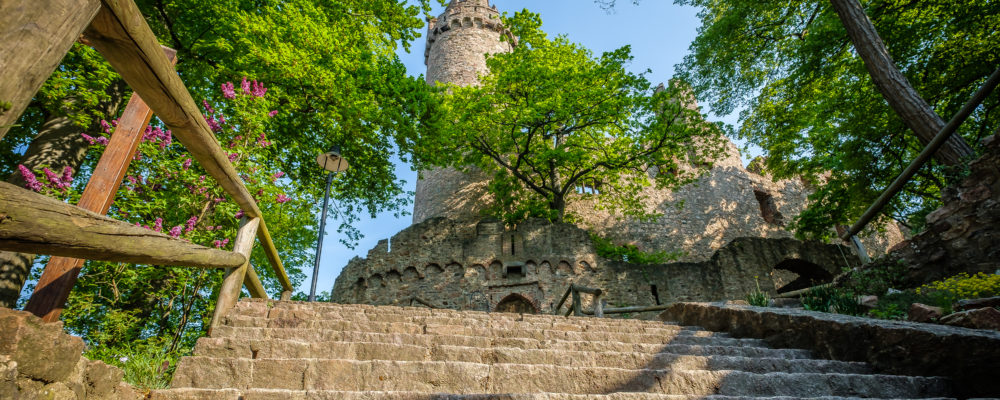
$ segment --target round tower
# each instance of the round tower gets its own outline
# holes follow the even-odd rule
[[[452,0],[444,12],[436,18],[429,20],[425,52],[426,78],[428,84],[449,83],[464,86],[477,84],[479,76],[488,73],[485,54],[510,52],[517,40],[503,26],[496,7],[490,5],[488,0]],[[421,171],[421,177],[417,182],[414,202],[413,223],[418,223],[429,218],[441,216],[457,219],[477,216],[485,194],[484,190],[485,180],[476,173],[463,173],[451,168]]]

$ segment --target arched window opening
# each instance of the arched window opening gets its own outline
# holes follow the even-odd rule
[[[789,259],[781,262],[775,266],[775,269],[788,271],[797,274],[797,278],[777,289],[778,294],[808,288],[817,285],[831,282],[834,278],[832,274],[816,264],[800,259]]]
[[[779,225],[784,225],[783,216],[778,210],[772,194],[762,191],[754,190],[754,195],[758,202],[762,218],[768,223]]]

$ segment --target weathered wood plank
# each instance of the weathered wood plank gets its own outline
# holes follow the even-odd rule
[[[255,270],[254,266],[250,264],[247,270],[244,283],[252,298],[258,298],[267,299],[269,298],[266,291]]]
[[[227,269],[222,283],[209,330],[211,336],[211,329],[218,325],[227,312],[235,305],[239,298],[250,263],[249,258],[261,218],[253,218],[243,217],[234,245],[234,253],[245,255],[245,262],[239,266]]]
[[[262,218],[257,234],[258,239],[262,246],[266,256],[269,262],[276,274],[277,278],[282,286],[284,292],[290,292],[294,289],[284,268],[268,230],[264,220]],[[284,298],[281,300],[288,300]]]
[[[85,32],[87,39],[108,61],[123,78],[143,99],[201,165],[251,218],[260,216],[261,212],[211,131],[201,112],[175,70],[160,49],[158,41],[132,0],[103,0],[104,5]]]
[[[106,148],[101,157],[78,203],[78,207],[104,215],[108,211],[140,143],[145,129],[152,116],[152,111],[137,94],[133,93]],[[49,323],[58,320],[85,260],[55,256],[49,260],[38,282],[26,309]],[[176,51],[163,46],[163,50],[172,64],[176,64]]]
[[[156,232],[112,219],[4,182],[0,182],[0,250],[53,255],[87,259],[157,265],[175,265],[211,268],[241,266],[247,260],[243,255],[197,245]]]
[[[35,94],[58,65],[101,6],[99,0],[3,0],[0,4],[0,75],[0,140],[24,111]]]

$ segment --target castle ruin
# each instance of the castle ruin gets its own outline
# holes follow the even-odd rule
[[[378,245],[364,258],[352,259],[334,283],[333,301],[345,303],[392,304],[419,300],[438,307],[492,311],[518,301],[514,309],[547,312],[571,282],[602,287],[609,292],[608,302],[624,305],[649,305],[678,300],[714,300],[743,297],[759,280],[761,288],[771,292],[793,290],[830,279],[842,270],[861,264],[852,247],[799,242],[784,226],[805,207],[809,186],[800,179],[774,180],[763,171],[744,168],[737,146],[726,139],[724,153],[704,175],[691,184],[670,191],[648,186],[641,193],[647,209],[661,216],[651,221],[622,218],[594,207],[594,193],[582,193],[566,209],[576,217],[578,227],[531,220],[512,228],[482,217],[487,176],[443,167],[422,172],[416,188],[412,226]],[[479,75],[488,73],[484,55],[510,51],[518,42],[503,26],[497,9],[486,0],[452,0],[441,15],[429,21],[425,58],[427,83],[477,84]],[[613,262],[599,257],[585,229],[620,244],[630,244],[648,252],[664,251],[682,254],[676,264],[641,266]],[[898,229],[891,225],[885,232],[860,238],[870,256],[880,255],[904,238]],[[649,174],[660,173],[652,167]]]

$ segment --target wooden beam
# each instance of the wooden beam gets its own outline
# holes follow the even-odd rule
[[[250,263],[249,257],[261,218],[253,218],[243,217],[234,245],[234,253],[246,255],[245,262],[239,266],[227,269],[218,297],[209,330],[211,336],[211,330],[218,325],[229,310],[234,307],[239,298]]]
[[[197,245],[137,226],[109,218],[13,185],[5,182],[0,182],[0,250],[64,256],[96,260],[158,265],[172,265],[211,268],[241,266],[247,259],[243,255]]]
[[[269,298],[266,291],[259,278],[252,264],[248,266],[244,283],[252,298],[258,298],[267,299]]]
[[[94,17],[101,5],[98,0],[3,0],[0,4],[0,75],[0,138],[4,137],[11,125],[15,124],[41,86],[50,76],[82,32]]]
[[[264,220],[262,218],[257,236],[263,248],[265,255],[268,259],[270,264],[283,288],[283,292],[292,292],[294,288],[291,283],[281,261],[276,248],[271,238]],[[281,300],[287,300],[284,295]]]
[[[173,67],[164,55],[156,38],[132,0],[102,0],[104,5],[85,32],[87,39],[107,60],[131,87],[151,108],[199,163],[233,199],[250,218],[261,217],[261,211],[222,149],[190,94]]]
[[[109,209],[139,145],[153,113],[137,94],[133,93],[108,144],[82,194],[78,204],[80,208],[104,215]],[[46,266],[29,301],[32,312],[47,322],[57,321],[84,264],[83,259],[52,256]],[[163,46],[163,51],[172,64],[176,64],[176,51]]]

